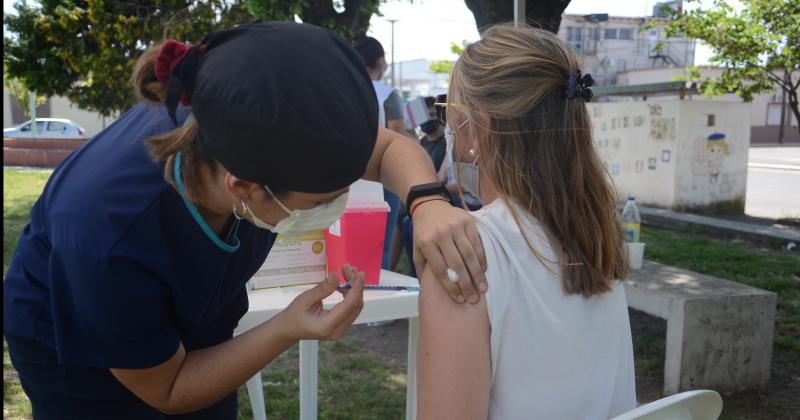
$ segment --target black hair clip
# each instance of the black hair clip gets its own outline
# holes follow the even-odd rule
[[[580,97],[588,102],[593,97],[593,93],[590,87],[594,85],[594,81],[590,74],[582,75],[580,69],[574,74],[569,76],[568,82],[567,95],[568,98]]]

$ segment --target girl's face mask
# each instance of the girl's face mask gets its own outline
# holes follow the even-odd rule
[[[474,149],[470,149],[470,155],[474,157],[473,163],[455,161],[455,144],[454,131],[448,124],[445,128],[445,138],[447,146],[447,153],[453,153],[457,179],[463,190],[469,193],[475,197],[480,198],[480,172],[477,163],[478,157]],[[469,120],[465,120],[458,128],[459,129],[466,125]]]
[[[311,209],[299,210],[291,210],[284,205],[272,192],[267,186],[264,186],[265,190],[269,193],[272,198],[289,216],[281,220],[275,225],[268,224],[256,216],[245,202],[242,203],[245,213],[250,215],[255,225],[260,228],[268,230],[274,233],[292,237],[299,236],[311,232],[326,229],[339,219],[344,212],[348,197],[348,192],[343,193],[329,203],[321,204]]]

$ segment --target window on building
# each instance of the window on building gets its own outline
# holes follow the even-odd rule
[[[591,41],[597,41],[599,38],[599,33],[600,35],[599,29],[594,27],[589,27],[591,28],[587,28],[587,39]]]
[[[606,28],[604,32],[605,39],[633,40],[633,30],[630,28]]]
[[[656,30],[651,30],[649,33],[649,57],[655,57],[659,55],[659,52],[654,50],[658,47],[660,39],[659,38],[659,32]]]
[[[767,119],[766,124],[769,125],[779,126],[781,118],[781,103],[776,103],[774,104],[768,104],[767,111]]]
[[[581,44],[582,38],[582,27],[567,27],[567,40],[570,46],[576,51],[580,51],[582,46]]]

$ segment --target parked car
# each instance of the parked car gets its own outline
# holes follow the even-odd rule
[[[37,132],[37,136],[43,138],[85,138],[85,130],[76,123],[68,119],[50,118],[36,118]],[[21,138],[29,138],[33,137],[32,128],[32,121],[30,120],[14,128],[5,128],[3,131],[4,137]]]

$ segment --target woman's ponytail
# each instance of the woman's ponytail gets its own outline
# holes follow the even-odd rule
[[[161,84],[156,76],[155,67],[157,59],[163,43],[159,43],[145,50],[136,63],[131,77],[131,81],[136,97],[142,100],[158,103],[164,103],[166,88]]]
[[[202,151],[196,141],[198,130],[197,124],[194,120],[171,131],[148,138],[146,142],[152,159],[157,163],[164,163],[164,178],[175,187],[173,172],[176,154],[180,151],[182,156],[181,173],[187,198],[195,203],[199,200],[202,188],[201,166],[206,165],[210,170],[212,175],[216,174],[217,164],[215,160]],[[156,66],[164,43],[159,43],[146,50],[136,62],[131,78],[131,82],[134,92],[139,99],[160,105],[164,104],[166,97],[166,86],[160,81],[156,71]]]

